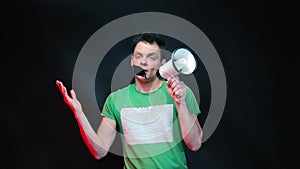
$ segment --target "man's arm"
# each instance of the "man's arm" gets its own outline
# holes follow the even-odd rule
[[[105,117],[102,120],[97,132],[97,135],[96,133],[91,126],[82,109],[80,102],[77,100],[76,95],[74,90],[70,90],[71,96],[70,98],[64,85],[60,81],[56,81],[56,83],[63,97],[65,102],[70,108],[73,112],[77,121],[80,131],[80,133],[84,141],[94,158],[99,159],[103,158],[107,153],[115,138],[116,132],[116,122],[113,120],[109,119]]]
[[[189,149],[193,151],[197,151],[201,146],[201,142],[203,134],[202,129],[197,118],[197,114],[191,114],[187,106],[186,99],[187,89],[185,85],[181,80],[180,82],[178,77],[173,77],[168,79],[167,89],[169,94],[175,102],[178,113],[179,120],[181,129],[182,137],[185,143]]]
[[[196,114],[191,114],[188,109],[185,101],[180,102],[182,103],[176,103],[177,110],[181,128],[182,136],[184,140],[185,143],[189,149],[193,151],[197,151],[201,146],[201,142],[203,134],[202,129],[198,121],[197,116]]]

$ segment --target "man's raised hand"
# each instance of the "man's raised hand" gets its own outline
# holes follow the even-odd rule
[[[71,97],[69,96],[66,88],[61,81],[57,80],[56,81],[56,85],[57,85],[59,89],[61,94],[62,94],[64,101],[69,107],[73,112],[75,114],[80,113],[82,112],[82,108],[80,103],[76,97],[76,94],[74,90],[70,90]]]

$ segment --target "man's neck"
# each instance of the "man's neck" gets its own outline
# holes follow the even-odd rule
[[[149,82],[141,81],[136,79],[136,88],[139,92],[144,93],[150,93],[155,91],[161,87],[163,83],[163,81],[158,78],[156,78],[152,81],[147,81]]]

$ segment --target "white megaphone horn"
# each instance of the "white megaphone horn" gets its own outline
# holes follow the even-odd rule
[[[170,77],[174,77],[175,75],[182,74],[190,74],[195,70],[196,66],[196,61],[193,55],[188,49],[182,48],[178,48],[172,52],[171,59],[166,63],[161,66],[158,71],[158,76],[162,78],[167,79]]]

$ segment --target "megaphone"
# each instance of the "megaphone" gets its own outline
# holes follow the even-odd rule
[[[188,49],[183,48],[179,48],[177,49],[176,49],[172,52],[171,59],[166,63],[161,66],[157,72],[158,77],[162,78],[167,79],[170,77],[172,77],[179,74],[191,74],[196,68],[196,61],[193,55]]]

